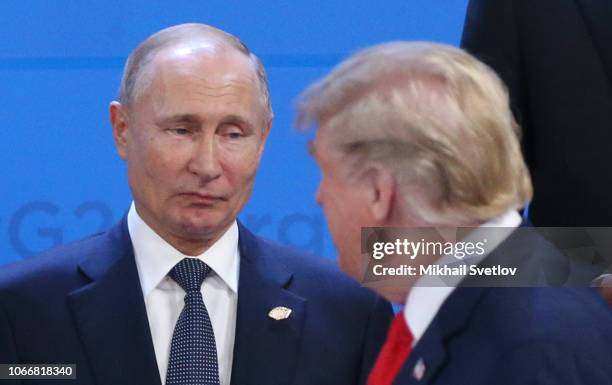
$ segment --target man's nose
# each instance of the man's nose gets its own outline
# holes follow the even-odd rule
[[[198,176],[206,182],[216,179],[221,175],[222,169],[219,160],[219,151],[214,137],[201,139],[194,148],[193,153],[188,166],[190,172]]]

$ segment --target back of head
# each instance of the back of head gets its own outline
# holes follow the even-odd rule
[[[267,110],[271,118],[272,112],[267,79],[264,67],[260,61],[239,38],[219,29],[208,25],[195,23],[187,23],[166,28],[155,33],[139,44],[129,56],[125,66],[119,92],[119,101],[128,108],[144,91],[151,80],[151,75],[147,72],[151,69],[149,65],[157,54],[166,48],[184,45],[203,48],[211,47],[217,49],[233,49],[243,54],[252,60],[260,86],[262,104]]]
[[[298,126],[305,127],[315,122],[324,128],[332,146],[345,160],[345,164],[356,178],[370,165],[375,163],[391,170],[403,195],[403,208],[430,224],[455,224],[480,223],[499,215],[510,209],[518,209],[528,202],[532,193],[530,177],[522,156],[519,141],[519,128],[512,115],[506,90],[498,76],[488,67],[459,48],[432,43],[394,42],[371,47],[355,54],[337,67],[326,77],[309,88],[300,98],[298,108]],[[409,194],[417,186],[423,192],[424,201],[420,201]]]

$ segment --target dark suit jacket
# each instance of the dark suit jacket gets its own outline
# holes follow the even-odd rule
[[[534,224],[541,226],[612,226],[612,104],[612,2],[608,0],[470,0],[461,46],[495,69],[508,86],[515,114],[523,129],[524,153],[533,178],[535,194],[530,210],[530,216]]]
[[[143,298],[125,219],[109,231],[51,251],[42,256],[0,269],[0,363],[77,363],[77,380],[65,380],[66,384],[127,385],[150,385],[161,384]],[[325,384],[334,385],[363,383],[382,343],[392,314],[390,305],[335,270],[323,259],[306,257],[293,250],[270,243],[255,236],[240,225],[239,246],[241,254],[236,332],[232,381],[234,385],[256,385],[285,384],[308,385]],[[277,306],[285,306],[294,310],[287,320],[275,321],[268,317],[268,311]],[[49,383],[29,380],[28,384]]]
[[[594,290],[586,288],[520,287],[465,287],[479,282],[469,278],[448,297],[419,341],[395,381],[395,385],[417,384],[422,385],[528,385],[601,385],[612,384],[612,312]],[[533,233],[520,233],[515,232],[486,258],[483,265],[493,260],[504,260],[499,255],[519,246],[522,250],[515,250],[514,255],[524,255],[517,265],[529,271],[548,273],[534,259],[563,264],[563,258],[556,249]],[[551,276],[545,276],[546,283],[561,285],[557,274],[560,270],[555,268]],[[414,378],[415,367],[425,368],[423,377],[419,382]],[[531,277],[541,286],[540,274]]]

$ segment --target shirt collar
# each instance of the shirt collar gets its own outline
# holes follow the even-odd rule
[[[428,277],[421,277],[409,291],[404,309],[404,317],[413,336],[413,346],[417,343],[424,333],[444,302],[457,286],[451,285],[443,285],[436,287],[425,286],[422,281]],[[494,239],[490,239],[487,249],[489,253],[511,234],[513,230],[519,226],[521,222],[521,217],[515,210],[509,210],[503,214],[488,221],[478,228],[491,227],[502,227],[503,229],[495,232],[496,236]],[[472,238],[478,237],[478,229],[468,236]],[[480,259],[481,260],[485,258],[487,254],[483,254]],[[458,284],[463,277],[456,277],[460,279],[456,283]],[[478,263],[477,261],[471,260],[470,263]]]
[[[142,219],[137,212],[133,202],[127,216],[128,229],[132,243],[142,290],[145,298],[158,286],[176,264],[188,256],[177,250],[162,238],[148,225]],[[203,253],[195,257],[206,263],[211,269],[233,292],[237,294],[238,282],[239,257],[238,243],[239,233],[237,224],[235,220],[222,236],[208,249]]]

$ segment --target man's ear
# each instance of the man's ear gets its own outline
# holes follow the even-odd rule
[[[259,159],[263,153],[265,146],[266,141],[271,129],[273,119],[271,118],[269,119],[268,119],[265,125],[261,134],[261,142],[259,150]]]
[[[127,160],[128,131],[128,126],[126,110],[118,101],[114,101],[110,103],[109,110],[109,114],[113,132],[113,136],[117,151],[122,159]]]
[[[270,132],[272,126],[273,120],[273,119],[271,116],[268,120],[264,129],[263,137],[264,143],[267,138]]]
[[[369,186],[368,199],[370,214],[377,224],[381,225],[389,222],[393,213],[397,191],[397,185],[393,174],[386,168],[380,165],[374,165],[367,170],[365,174],[366,180]]]

